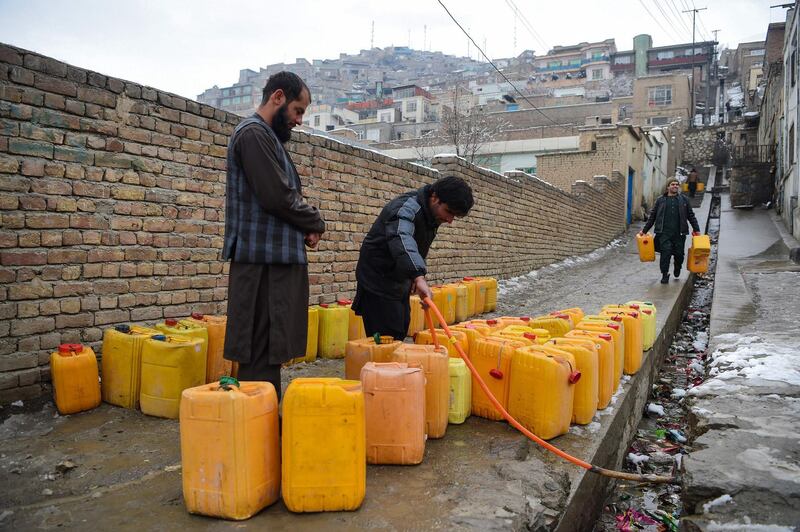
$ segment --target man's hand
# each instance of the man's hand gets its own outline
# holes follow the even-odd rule
[[[638,234],[638,235],[643,236],[645,236],[646,233],[644,231],[640,230]]]
[[[698,231],[693,231],[692,234],[692,236],[700,236],[700,232]]]
[[[419,296],[422,303],[423,308],[427,308],[427,306],[424,302],[424,298],[432,298],[432,292],[427,283],[424,276],[418,276],[413,280],[412,284],[411,293]]]
[[[306,245],[311,248],[315,248],[319,242],[321,238],[321,233],[307,233],[304,240]]]

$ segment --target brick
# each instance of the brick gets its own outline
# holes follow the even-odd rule
[[[95,183],[91,183],[84,181],[78,181],[73,184],[73,194],[80,196],[84,196],[104,199],[110,197],[110,192],[109,187],[103,184]]]
[[[46,107],[60,110],[64,110],[66,106],[66,97],[49,93],[44,93],[44,104]]]
[[[50,126],[63,129],[71,129],[76,130],[80,128],[80,119],[74,116],[61,113],[55,110],[43,109],[36,109],[34,113],[36,122],[43,126]]]
[[[0,155],[0,173],[15,173],[19,170],[20,164],[18,160],[14,158]]]
[[[115,107],[117,98],[114,93],[101,89],[90,87],[78,87],[77,92],[77,98],[82,101],[106,107]]]
[[[58,329],[78,328],[94,326],[94,316],[90,313],[80,313],[78,314],[61,314],[55,317],[55,324]]]
[[[62,236],[61,232],[51,231],[43,231],[41,234],[42,241],[41,244],[46,247],[54,247],[62,245]]]
[[[19,234],[19,247],[23,248],[40,247],[41,245],[41,236],[39,232],[26,232]]]
[[[61,214],[47,213],[49,214],[25,214],[25,221],[26,227],[34,229],[65,229],[69,227],[69,216]]]
[[[125,168],[131,168],[132,166],[131,158],[129,156],[111,153],[105,153],[101,152],[96,154],[95,159],[95,164],[102,167]]]
[[[161,219],[145,219],[143,227],[144,231],[153,232],[171,232],[174,230],[175,222],[171,220]]]
[[[22,54],[18,51],[4,44],[0,44],[0,63],[7,63],[13,65],[23,65],[23,58]]]
[[[73,82],[44,75],[37,73],[35,76],[35,81],[34,85],[36,88],[46,92],[50,92],[66,96],[75,97],[77,94],[77,85]]]
[[[140,201],[145,199],[145,189],[139,187],[118,186],[111,189],[111,197],[114,199],[119,200]]]
[[[64,299],[60,301],[60,309],[62,313],[69,314],[76,314],[80,312],[81,308],[81,299],[76,297]]]
[[[10,286],[9,285],[8,299],[14,301],[45,298],[49,297],[53,297],[54,291],[52,283],[42,281],[35,277],[31,281],[23,283],[18,282]]]
[[[79,214],[73,214],[69,216],[69,227],[77,229],[108,229],[109,224],[103,215]]]
[[[17,308],[16,318],[25,318],[36,317],[40,315],[39,308],[39,303],[34,301],[25,301],[18,303]]]
[[[54,300],[50,300],[42,301],[39,305],[39,310],[41,315],[54,315],[60,313],[60,307],[59,300],[52,299]]]
[[[0,357],[0,372],[4,372],[36,367],[38,364],[38,358],[35,353],[13,353]]]
[[[48,264],[73,264],[77,263],[81,264],[87,262],[87,252],[82,250],[60,249],[55,249],[47,252],[47,260]]]
[[[45,333],[54,330],[56,326],[56,320],[51,317],[37,317],[20,320],[12,320],[11,325],[11,336],[24,336],[34,334]]]
[[[47,264],[47,253],[42,251],[0,251],[0,264],[4,266],[21,266],[42,265]]]
[[[89,152],[85,149],[62,146],[56,146],[54,150],[54,159],[70,162],[74,162],[86,165],[93,165],[95,161],[95,157],[93,153]]]
[[[98,249],[91,249],[88,253],[86,262],[94,263],[101,262],[117,262],[125,260],[125,251],[118,249],[108,249],[100,248]]]
[[[11,138],[9,141],[9,150],[11,153],[36,157],[40,157],[49,159],[53,158],[54,149],[52,145],[42,142],[17,138]]]

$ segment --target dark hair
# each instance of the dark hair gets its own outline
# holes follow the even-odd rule
[[[465,180],[456,176],[448,176],[438,180],[431,185],[431,192],[436,194],[439,200],[446,204],[449,209],[458,216],[466,216],[474,204],[472,190]]]
[[[309,88],[305,83],[297,74],[286,71],[282,71],[270,76],[263,90],[261,105],[265,105],[271,96],[276,90],[281,89],[287,97],[287,104],[298,99],[299,99],[304,89],[309,93],[309,99],[311,95]]]

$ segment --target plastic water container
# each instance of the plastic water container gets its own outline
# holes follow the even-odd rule
[[[462,285],[466,291],[467,302],[466,306],[467,316],[463,321],[476,315],[475,308],[478,285],[473,281],[465,281],[463,280],[458,283],[461,287]]]
[[[597,408],[601,410],[606,408],[610,404],[611,398],[616,388],[614,369],[614,350],[613,337],[608,333],[597,332],[578,329],[574,329],[565,335],[562,341],[569,339],[576,339],[593,343],[597,354],[598,362],[598,401]]]
[[[317,306],[310,306],[308,309],[307,332],[307,342],[304,356],[298,357],[292,359],[283,365],[290,365],[302,362],[314,362],[317,358],[319,337],[319,312]]]
[[[336,303],[340,306],[344,306],[349,309],[348,322],[348,340],[353,340],[366,338],[366,334],[362,317],[356,314],[354,310],[352,310],[352,305],[353,301],[349,299],[339,299]]]
[[[391,362],[391,356],[394,351],[402,342],[395,340],[390,336],[378,336],[349,341],[346,346],[345,363],[345,378],[351,380],[359,380],[361,375],[361,369],[367,362],[384,363]]]
[[[690,247],[687,256],[687,268],[690,272],[697,273],[705,273],[708,269],[708,255],[697,255],[695,247]]]
[[[655,260],[654,236],[649,234],[642,235],[637,233],[636,238],[640,262],[651,262]]]
[[[160,333],[155,329],[132,325],[118,325],[105,330],[103,339],[101,364],[102,372],[101,388],[103,401],[118,406],[135,409],[139,407],[139,399],[141,376],[141,354],[144,341],[151,336]]]
[[[560,314],[555,316],[539,316],[534,318],[529,322],[528,326],[535,328],[545,329],[549,332],[551,337],[560,337],[565,335],[572,328],[572,324],[568,314]]]
[[[451,331],[457,331],[465,334],[467,339],[467,350],[464,352],[469,356],[470,351],[479,339],[484,338],[488,335],[491,330],[488,326],[484,326],[466,323],[468,324],[458,324],[450,327]]]
[[[207,360],[208,354],[208,330],[203,326],[197,323],[189,322],[185,320],[167,319],[155,325],[156,329],[169,336],[182,336],[190,338],[195,338],[201,340],[201,348],[203,357]],[[205,374],[204,380],[201,384],[205,383]]]
[[[227,376],[224,380],[183,390],[180,405],[180,432],[183,492],[186,508],[191,513],[236,520],[247,519],[279,499],[281,474],[278,419],[278,399],[273,385],[266,382],[241,382]]]
[[[421,306],[421,301],[418,295],[410,295],[410,321],[407,335],[412,337],[418,332],[426,328],[424,311]]]
[[[513,325],[529,326],[531,319],[529,316],[503,316],[495,319],[501,324],[503,328]]]
[[[140,401],[140,408],[143,413],[154,416],[175,419],[179,418],[179,406],[183,390],[204,384],[206,372],[206,357],[203,351],[203,339],[184,336],[174,336],[159,334],[145,340],[142,350],[142,363]]]
[[[614,370],[614,391],[616,392],[621,378],[623,374],[624,363],[625,343],[624,324],[620,321],[609,320],[605,317],[585,317],[576,327],[577,330],[584,330],[598,333],[611,334],[614,346],[614,360],[613,364]]]
[[[469,291],[467,286],[460,283],[452,284],[456,291],[456,305],[455,318],[456,322],[462,322],[470,318],[469,296],[468,298]]]
[[[435,329],[436,337],[439,344],[447,348],[448,356],[456,358],[461,358],[453,342],[447,336],[443,329]],[[450,330],[457,344],[461,347],[465,354],[469,354],[469,342],[466,333],[459,330]],[[414,337],[415,344],[422,345],[433,345],[433,338],[430,330],[421,330]]]
[[[341,306],[337,304],[320,304],[318,308],[319,323],[318,342],[318,356],[324,358],[330,359],[341,358],[345,357],[345,348],[349,335],[349,320],[350,308],[346,306]]]
[[[423,370],[426,378],[425,389],[425,402],[426,432],[429,438],[440,438],[445,435],[448,421],[449,403],[449,359],[445,347],[440,345],[438,349],[431,345],[419,345],[402,343],[394,352],[392,356],[394,362],[406,363],[410,366],[419,365]]]
[[[335,378],[296,378],[287,387],[282,406],[282,496],[287,508],[293,512],[354,511],[361,505],[366,491],[365,404],[360,382]]]
[[[573,326],[582,320],[585,314],[581,308],[577,307],[568,308],[551,312],[550,315],[555,316],[562,314],[566,314],[570,316]]]
[[[503,329],[506,325],[502,323],[497,319],[474,319],[463,322],[457,325],[463,326],[468,325],[473,325],[480,328],[486,327],[491,331],[499,330]]]
[[[480,279],[473,277],[464,277],[463,281],[473,293],[473,305],[471,314],[474,316],[482,313],[485,306],[486,294],[486,285],[481,283]]]
[[[97,358],[91,347],[77,344],[61,344],[55,352],[51,353],[50,360],[51,379],[53,384],[54,398],[56,406],[60,414],[66,415],[93,409],[101,403],[101,393],[99,380]]]
[[[543,344],[550,339],[550,333],[545,329],[537,329],[526,326],[516,325],[509,325],[500,331],[493,334],[505,337],[512,337],[525,339],[527,344]]]
[[[638,313],[633,311],[625,312],[627,311],[602,310],[600,315],[607,315],[613,320],[623,322],[625,329],[625,353],[623,370],[624,374],[633,375],[641,368],[643,354],[642,325]]]
[[[633,301],[625,302],[625,306],[632,308],[633,310],[637,310],[641,313],[643,328],[643,350],[650,350],[654,344],[656,338],[657,318],[656,306],[652,302]]]
[[[480,281],[485,288],[485,298],[483,310],[485,312],[492,312],[496,310],[497,302],[497,294],[498,284],[495,278],[487,277],[489,278],[480,278]]]
[[[445,320],[448,325],[455,323],[456,319],[456,307],[457,291],[453,285],[445,285],[443,286],[436,286],[432,287],[433,301],[436,306],[442,314]]]
[[[697,256],[708,255],[710,254],[711,246],[710,239],[709,235],[693,235],[692,238],[692,242],[691,247],[695,249],[695,253]]]
[[[508,404],[511,360],[514,352],[517,348],[526,346],[523,342],[513,339],[504,339],[488,337],[478,341],[471,354],[470,358],[478,374],[485,383],[492,394],[505,409]],[[472,414],[491,420],[503,420],[502,414],[495,408],[474,377],[473,376],[472,389]]]
[[[572,415],[574,396],[574,383],[580,379],[575,375],[574,360],[570,353],[547,346],[537,345],[517,349],[512,359],[508,412],[529,430],[541,438],[550,439],[568,432]]]
[[[599,364],[597,350],[593,342],[566,338],[554,338],[547,343],[572,354],[575,361],[575,370],[581,373],[581,377],[575,384],[572,422],[583,425],[590,423],[597,410],[599,393]]]
[[[207,348],[206,379],[206,383],[210,383],[218,381],[222,376],[230,376],[232,373],[232,362],[224,359],[224,346],[227,320],[226,316],[205,315],[200,313],[193,313],[189,319],[183,321],[203,327],[207,330],[208,343]]]
[[[449,358],[449,374],[450,394],[448,420],[449,424],[461,424],[468,418],[471,412],[472,400],[472,382],[471,375],[463,359],[457,358]]]
[[[421,367],[410,367],[405,363],[380,363],[368,362],[362,367],[360,375],[365,403],[366,435],[366,450],[367,462],[371,464],[417,464],[423,461],[425,446],[425,377]]]

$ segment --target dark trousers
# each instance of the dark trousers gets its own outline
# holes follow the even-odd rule
[[[239,363],[237,377],[239,381],[262,381],[270,382],[274,386],[278,399],[280,399],[282,390],[281,383],[281,364],[270,364],[265,357],[256,359],[255,363]]]
[[[689,197],[695,197],[696,192],[697,188],[697,182],[688,182],[687,186],[688,186]]]
[[[686,235],[672,235],[663,233],[658,235],[660,255],[660,269],[663,275],[669,273],[670,259],[674,257],[674,268],[679,271],[683,264]]]
[[[410,306],[409,299],[399,300],[393,300],[382,297],[363,290],[358,290],[352,306],[355,312],[363,318],[365,330],[368,337],[376,334],[392,336],[394,339],[402,341],[406,336],[410,322]]]

